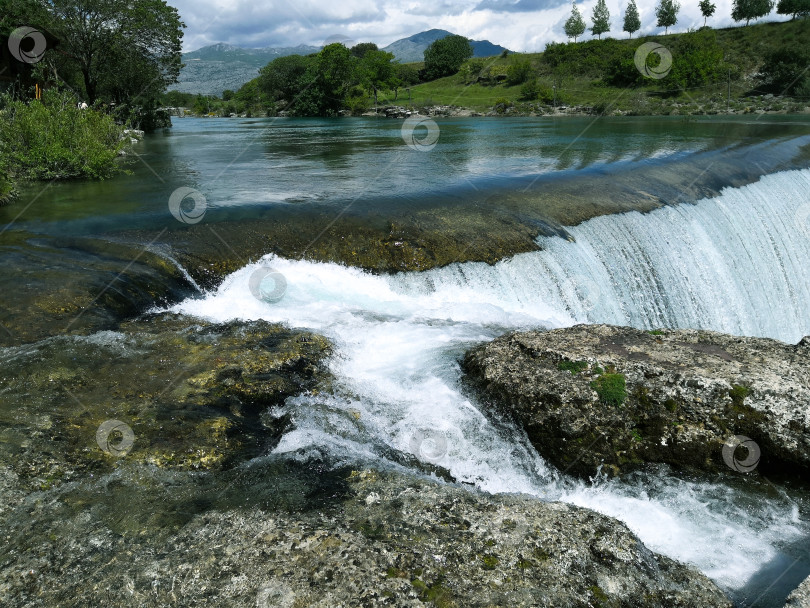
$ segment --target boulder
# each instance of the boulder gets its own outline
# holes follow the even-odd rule
[[[510,334],[468,351],[462,364],[470,381],[482,393],[484,401],[523,424],[536,450],[563,471],[588,477],[601,467],[615,473],[649,462],[667,463],[679,467],[706,471],[731,470],[746,473],[761,469],[804,474],[810,467],[810,339],[791,345],[768,339],[731,336],[707,331],[673,330],[648,331],[603,325],[581,325],[565,329]]]

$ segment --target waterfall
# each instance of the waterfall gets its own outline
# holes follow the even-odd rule
[[[457,264],[419,274],[402,275],[396,280],[403,292],[447,294],[493,303],[509,310],[539,313],[556,327],[581,322],[606,323],[644,328],[700,328],[740,335],[770,337],[794,343],[810,331],[810,169],[764,176],[759,182],[737,189],[726,189],[717,198],[662,208],[646,214],[634,212],[595,218],[569,229],[573,243],[553,236],[537,239],[542,251],[519,255],[492,266],[484,264]]]
[[[288,260],[271,256],[232,273],[215,292],[188,299],[171,310],[222,322],[234,319],[264,319],[310,329],[328,336],[336,346],[330,365],[335,382],[331,393],[293,397],[285,407],[295,425],[274,450],[297,458],[327,452],[337,463],[403,467],[402,453],[448,470],[454,478],[490,492],[520,492],[586,506],[621,519],[652,549],[697,566],[727,590],[743,592],[763,563],[784,558],[782,546],[807,539],[808,531],[790,499],[749,500],[744,490],[664,475],[635,482],[611,481],[593,485],[562,478],[539,457],[519,429],[494,424],[460,389],[457,359],[469,347],[513,329],[562,327],[581,322],[611,323],[641,327],[706,328],[730,333],[771,337],[793,342],[810,332],[810,222],[810,169],[769,175],[744,188],[724,190],[718,197],[641,214],[636,212],[594,218],[570,229],[572,242],[558,237],[539,238],[540,251],[521,254],[495,264],[461,263],[419,273],[379,276],[341,265]],[[273,277],[272,298],[255,297],[262,277]],[[731,560],[727,547],[738,548]]]

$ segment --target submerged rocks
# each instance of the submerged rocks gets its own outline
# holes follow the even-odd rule
[[[323,364],[330,344],[320,336],[261,321],[216,324],[174,315],[159,315],[124,323],[118,331],[105,331],[86,336],[61,336],[26,346],[0,349],[3,372],[0,378],[0,426],[6,428],[0,446],[0,461],[7,463],[29,488],[46,488],[91,471],[108,471],[124,459],[175,469],[211,470],[227,467],[272,448],[289,424],[287,418],[272,418],[267,409],[282,404],[287,397],[329,381]]]
[[[795,346],[768,339],[736,337],[707,331],[683,330],[642,331],[630,328],[599,325],[582,325],[564,329],[509,334],[470,351],[462,362],[470,380],[490,402],[522,423],[537,451],[562,470],[584,476],[593,475],[602,464],[614,473],[649,461],[708,471],[736,469],[745,473],[755,468],[806,471],[810,468],[810,342],[807,338]]]
[[[0,575],[0,589],[9,607],[22,606],[34,598],[39,606],[55,606],[68,598],[75,605],[202,606],[233,607],[435,606],[445,608],[505,606],[589,607],[730,607],[730,602],[712,582],[694,569],[648,551],[623,523],[590,510],[560,503],[547,503],[526,497],[491,496],[414,477],[365,471],[344,474],[342,486],[330,503],[315,509],[213,508],[199,514],[167,535],[116,534],[102,521],[91,521],[80,513],[61,522],[60,537],[41,552],[36,542],[6,560]],[[49,525],[40,524],[32,534],[47,534]],[[256,479],[271,479],[267,470],[254,472]]]
[[[83,334],[106,329],[114,329],[122,319],[134,316],[151,307],[177,301],[194,293],[194,288],[179,268],[167,259],[148,250],[148,246],[112,242],[104,239],[84,238],[66,238],[56,239],[13,230],[5,233],[0,258],[4,269],[0,282],[3,299],[0,311],[0,347],[38,341],[51,336],[70,334]]]

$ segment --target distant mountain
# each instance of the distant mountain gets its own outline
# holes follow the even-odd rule
[[[397,41],[381,49],[393,54],[397,60],[404,63],[424,61],[424,50],[435,41],[451,35],[449,31],[438,29],[432,29]],[[497,55],[508,49],[485,40],[479,41],[471,41],[474,52],[473,57],[487,57]]]
[[[184,66],[181,70],[178,83],[172,86],[171,89],[190,93],[220,96],[225,89],[237,90],[244,84],[258,75],[258,70],[274,59],[290,55],[305,55],[318,52],[320,47],[301,45],[294,47],[243,48],[223,43],[218,43],[184,54],[182,58]]]
[[[225,89],[237,90],[244,84],[258,75],[259,69],[278,57],[298,54],[305,55],[318,52],[320,47],[302,45],[290,47],[244,48],[222,43],[218,43],[183,54],[182,58],[184,66],[181,70],[178,83],[170,89],[188,93],[220,96]],[[393,53],[397,60],[403,63],[424,61],[424,51],[432,42],[453,34],[445,30],[432,29],[397,41],[381,49]],[[486,41],[471,41],[475,57],[486,57],[500,54],[505,48]]]

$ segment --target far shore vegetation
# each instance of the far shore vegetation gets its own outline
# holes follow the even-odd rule
[[[577,106],[583,113],[649,115],[756,111],[762,108],[777,111],[803,111],[810,103],[810,19],[800,14],[788,22],[767,22],[715,30],[708,27],[677,34],[616,39],[599,32],[602,39],[548,44],[542,53],[509,53],[487,58],[473,58],[466,40],[458,35],[437,41],[427,50],[425,63],[401,64],[369,42],[348,49],[339,44],[328,45],[318,54],[277,58],[261,70],[259,76],[235,91],[227,90],[219,97],[169,91],[162,98],[164,104],[204,116],[315,116],[360,115],[384,106],[399,106],[413,111],[439,106],[454,106],[485,114],[512,114],[553,113],[561,107]],[[661,79],[645,76],[636,64],[635,54],[640,45],[650,42],[663,46],[672,56],[672,66]],[[653,53],[646,60],[654,72],[660,57]],[[705,6],[707,20],[715,9]],[[631,8],[631,23],[626,27],[635,29]],[[763,104],[762,98],[777,99]]]
[[[0,169],[0,203],[11,199],[14,180],[102,179],[122,170],[120,154],[129,138],[124,129],[154,130],[171,124],[168,115],[160,110],[161,98],[169,85],[175,83],[181,67],[181,45],[184,26],[177,11],[162,0],[0,0],[0,43],[10,51],[0,55]],[[29,35],[19,39],[20,28],[32,29],[47,42],[44,54],[31,58],[13,50],[32,51],[37,40]]]
[[[32,27],[46,35],[49,47],[40,61],[26,63],[7,58],[0,81],[0,203],[10,200],[15,180],[102,179],[122,170],[121,154],[130,138],[124,129],[153,130],[171,125],[169,113],[178,107],[200,116],[339,116],[368,114],[388,105],[411,111],[451,106],[482,114],[530,115],[556,113],[565,108],[596,115],[678,114],[761,111],[764,97],[769,111],[802,112],[810,103],[810,0],[779,0],[776,11],[793,17],[792,21],[759,23],[717,30],[705,26],[696,31],[632,38],[640,26],[636,2],[628,4],[623,24],[627,39],[610,38],[610,15],[603,1],[593,10],[591,33],[596,38],[582,41],[586,24],[575,3],[565,27],[570,43],[548,43],[543,53],[504,53],[490,58],[474,58],[468,39],[454,34],[436,41],[425,50],[423,63],[403,64],[371,42],[348,47],[340,43],[328,44],[315,54],[280,57],[261,69],[258,77],[217,97],[169,91],[180,73],[183,24],[176,9],[162,0],[0,0],[0,31],[5,45],[17,27]],[[771,12],[776,4],[770,0],[734,0],[734,19],[747,24]],[[660,0],[657,23],[666,31],[677,23],[678,1]],[[639,67],[637,48],[652,41],[665,52],[649,54]],[[716,13],[712,0],[701,0],[700,7],[706,22]],[[670,54],[671,66],[659,63]]]

